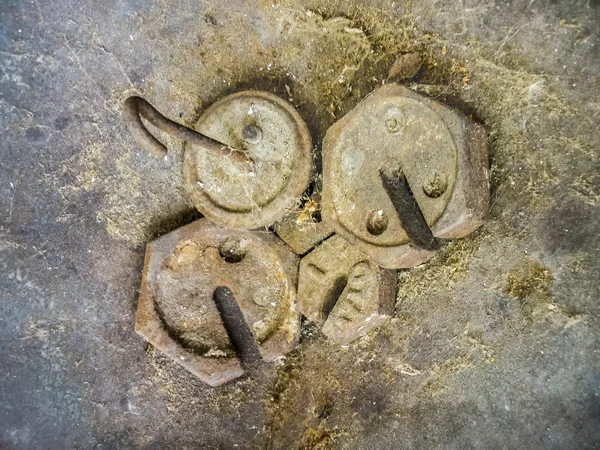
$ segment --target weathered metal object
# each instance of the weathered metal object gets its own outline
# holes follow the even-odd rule
[[[243,366],[251,365],[261,360],[261,355],[252,333],[237,302],[230,289],[224,286],[220,286],[215,289],[213,297],[214,300],[230,339],[240,359]]]
[[[293,250],[297,255],[304,255],[325,239],[332,235],[334,231],[329,224],[320,220],[317,221],[309,219],[303,220],[303,216],[297,213],[287,215],[274,225],[275,231],[281,239],[285,241]]]
[[[325,241],[302,259],[300,264],[298,294],[298,308],[307,318],[323,325],[323,333],[338,344],[346,345],[380,326],[393,314],[396,295],[397,278],[395,270],[382,269],[371,262],[367,256],[354,248],[342,237],[335,235]]]
[[[306,125],[292,106],[272,94],[255,91],[240,92],[217,101],[201,116],[193,130],[166,119],[144,100],[133,96],[125,102],[125,119],[136,139],[153,154],[164,155],[167,149],[144,128],[142,117],[160,129],[185,140],[184,179],[193,203],[207,217],[148,243],[135,331],[213,387],[240,376],[249,364],[282,356],[298,342],[301,312],[309,319],[321,324],[324,335],[344,346],[382,325],[393,314],[397,287],[396,268],[412,267],[429,259],[440,245],[440,238],[461,238],[480,226],[489,208],[489,190],[484,129],[452,109],[391,83],[375,91],[327,132],[323,145],[323,184],[300,202],[312,176],[311,140]],[[267,232],[242,231],[272,224],[281,239]],[[298,258],[292,251],[304,256],[298,272]],[[299,280],[297,308],[295,286]]]
[[[484,130],[481,126],[452,109],[415,93],[399,85],[389,84],[380,88],[361,102],[358,106],[329,129],[323,143],[323,217],[338,233],[380,265],[387,268],[403,268],[417,266],[434,255],[432,247],[416,242],[408,234],[402,218],[384,186],[380,173],[401,172],[406,180],[406,185],[433,236],[440,238],[455,238],[465,236],[481,225],[489,208],[489,194],[487,152]]]
[[[253,162],[252,170],[229,159],[222,157],[200,143],[188,142],[184,158],[184,177],[187,189],[197,209],[216,224],[237,229],[252,229],[273,224],[293,208],[308,186],[312,172],[311,139],[306,124],[291,105],[273,94],[257,91],[244,91],[226,97],[211,105],[199,119],[195,128],[200,133],[243,151]]]
[[[196,131],[166,118],[144,99],[137,96],[131,96],[124,101],[123,110],[124,120],[131,134],[141,147],[157,157],[165,157],[168,149],[150,133],[144,125],[141,119],[142,117],[159,129],[164,132],[196,145],[200,145],[216,155],[227,158],[236,163],[247,164],[251,169],[252,161],[245,153],[197,132]]]
[[[238,355],[252,355],[252,349],[255,344],[263,360],[271,361],[292,349],[299,338],[300,318],[296,308],[296,290],[298,259],[287,246],[273,234],[223,229],[203,218],[148,243],[137,315],[136,331],[148,341],[212,387],[240,376],[244,371]],[[236,303],[243,316],[242,320],[232,301]]]
[[[379,173],[383,186],[389,197],[405,232],[413,245],[426,250],[437,250],[439,247],[439,241],[434,237],[413,196],[404,174],[400,171],[388,174],[381,168]]]
[[[418,53],[407,53],[399,56],[395,61],[389,71],[387,81],[392,82],[407,80],[414,78],[418,73],[422,66],[422,56]]]

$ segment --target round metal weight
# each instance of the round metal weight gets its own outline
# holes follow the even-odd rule
[[[253,164],[239,162],[210,151],[201,144],[187,142],[184,159],[184,178],[186,186],[194,204],[203,215],[216,224],[234,229],[253,229],[272,224],[293,208],[308,186],[312,174],[311,139],[307,126],[291,104],[270,93],[258,91],[244,91],[226,97],[211,105],[197,122],[195,128],[198,132],[246,153]]]
[[[402,170],[428,225],[433,225],[443,212],[452,193],[456,176],[456,164],[457,150],[450,131],[436,112],[419,101],[397,95],[372,95],[328,131],[324,148],[324,179],[328,196],[340,224],[361,240],[383,247],[405,244],[408,238],[388,196],[382,187],[378,173],[379,169],[397,168]]]
[[[150,242],[147,247],[136,319],[136,331],[152,344],[211,386],[216,386],[242,375],[244,370],[240,362],[242,350],[235,344],[242,341],[255,348],[262,360],[271,361],[287,353],[298,343],[300,328],[300,316],[296,306],[296,294],[298,259],[287,245],[272,233],[225,229],[205,219],[200,219]],[[241,315],[240,322],[232,323],[231,310],[224,311],[217,301],[217,293],[224,288],[228,289]]]

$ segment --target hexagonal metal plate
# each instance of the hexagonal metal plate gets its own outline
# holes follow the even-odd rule
[[[382,188],[378,172],[380,168],[400,167],[404,173],[428,225],[432,225],[443,212],[451,196],[456,176],[456,148],[450,132],[441,119],[434,111],[415,100],[380,90],[366,98],[363,102],[328,131],[324,145],[324,183],[326,187],[328,205],[335,213],[338,222],[361,240],[381,246],[392,246],[408,243],[408,238],[387,194]],[[444,193],[436,198],[427,197],[423,189],[429,178],[434,178],[435,174],[444,177],[447,187]],[[373,234],[369,229],[369,214],[373,211],[382,211],[388,222],[387,227],[379,234]]]
[[[230,289],[251,331],[263,359],[269,361],[285,354],[298,342],[300,318],[296,308],[296,289],[298,260],[289,247],[273,234],[224,229],[213,224],[204,218],[150,242],[147,248],[135,330],[148,341],[210,385],[215,386],[242,375],[243,370],[214,300],[214,292],[220,285]]]
[[[481,135],[482,128],[450,108],[414,93],[399,85],[389,84],[380,88],[362,101],[359,105],[329,129],[323,143],[323,218],[340,234],[382,266],[388,268],[412,267],[429,259],[435,253],[412,246],[391,201],[382,185],[378,170],[401,169],[425,220],[437,237],[453,237],[476,228],[489,207],[489,187],[487,183],[487,149]],[[435,227],[438,220],[444,223],[443,231]]]

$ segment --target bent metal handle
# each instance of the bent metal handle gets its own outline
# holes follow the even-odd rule
[[[201,146],[210,151],[240,163],[252,163],[251,159],[243,151],[235,149],[200,133],[192,129],[170,120],[165,117],[143,98],[136,96],[131,96],[124,101],[123,108],[123,114],[124,120],[131,134],[141,147],[157,157],[164,157],[167,153],[167,148],[147,130],[141,119],[142,117],[160,130],[181,139]]]

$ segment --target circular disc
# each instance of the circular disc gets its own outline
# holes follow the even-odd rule
[[[213,297],[216,287],[226,286],[233,292],[249,325],[253,330],[258,343],[264,342],[277,332],[282,324],[294,316],[290,311],[296,295],[276,249],[250,232],[223,229],[208,225],[203,228],[203,233],[181,241],[163,261],[157,278],[155,300],[165,326],[190,347],[204,353],[214,348],[230,356],[234,351],[220,318]],[[223,249],[231,243],[240,253],[239,257],[230,259]]]
[[[292,208],[307,188],[312,171],[311,140],[307,126],[291,104],[270,93],[258,91],[244,91],[226,97],[211,105],[198,121],[195,127],[197,131],[237,149],[245,151],[254,163],[252,169],[247,165],[241,165],[221,155],[216,155],[199,145],[186,144],[184,160],[184,175],[186,186],[197,209],[214,223],[225,227],[241,229],[252,229],[270,225],[279,219]]]
[[[324,165],[328,168],[327,177],[333,205],[340,224],[346,229],[363,241],[380,246],[389,247],[407,243],[408,239],[391,201],[382,186],[378,170],[401,169],[428,225],[432,226],[443,212],[453,191],[456,177],[457,150],[450,131],[437,113],[419,101],[401,96],[378,97],[374,96],[363,101],[339,127],[333,138],[326,137],[327,159]]]

